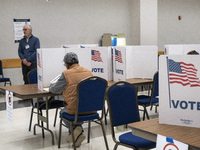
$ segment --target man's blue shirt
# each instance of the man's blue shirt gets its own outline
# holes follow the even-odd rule
[[[36,63],[36,51],[39,47],[40,49],[40,43],[38,38],[32,35],[31,36],[28,41],[27,43],[26,38],[22,38],[20,41],[18,50],[18,54],[21,60],[26,59],[27,61],[32,63]]]

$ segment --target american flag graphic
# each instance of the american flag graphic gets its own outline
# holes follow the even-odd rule
[[[38,66],[41,68],[40,55],[38,52],[38,59],[37,57]]]
[[[120,62],[118,63],[123,63],[122,60],[122,55],[120,50],[115,49],[115,61]]]
[[[182,84],[184,86],[190,85],[188,86],[193,87],[198,87],[200,86],[200,82],[198,77],[197,76],[197,70],[193,64],[189,64],[182,62],[175,62],[174,60],[170,59],[168,60],[169,68],[169,78],[170,84],[176,83],[178,84]]]
[[[92,60],[96,62],[96,61],[101,62],[103,62],[101,57],[101,53],[100,52],[96,50],[92,50],[91,53]]]

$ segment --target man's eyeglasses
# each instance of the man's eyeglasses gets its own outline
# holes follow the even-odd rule
[[[28,29],[23,29],[23,31],[26,31]]]

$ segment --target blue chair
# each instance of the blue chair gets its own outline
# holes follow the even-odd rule
[[[61,100],[56,100],[53,98],[49,100],[49,104],[48,108],[51,109],[56,109],[56,111],[54,121],[54,128],[56,124],[57,115],[58,111],[59,108],[64,107],[63,101]],[[37,84],[37,69],[35,69],[31,70],[28,74],[28,83],[31,84]],[[33,98],[31,101],[32,105],[31,116],[30,115],[29,131],[31,131],[32,120],[33,114],[34,113],[38,113],[33,110],[36,109],[37,109],[37,102],[35,103],[33,103]],[[46,110],[46,102],[44,100],[40,100],[42,101],[39,101],[40,110],[41,116],[42,114],[42,110]]]
[[[138,105],[142,106],[143,108],[144,113],[143,114],[143,120],[145,120],[145,117],[146,115],[148,120],[149,118],[149,116],[147,111],[147,107],[151,106],[151,110],[153,106],[156,106],[156,109],[155,109],[157,113],[157,109],[159,102],[159,97],[158,99],[159,94],[159,90],[158,92],[159,86],[159,77],[158,79],[159,75],[157,71],[154,75],[153,80],[153,85],[151,91],[151,96],[143,95],[138,96]]]
[[[72,139],[74,147],[74,150],[76,150],[75,142],[74,138],[73,125],[80,121],[87,122],[88,122],[88,137],[87,141],[89,144],[90,140],[90,127],[91,121],[101,125],[102,130],[106,147],[107,150],[109,149],[104,128],[103,122],[102,120],[104,112],[105,95],[105,93],[107,86],[107,81],[104,79],[96,76],[92,76],[92,77],[87,78],[80,81],[77,87],[77,97],[76,104],[75,115],[71,115],[65,112],[61,114],[60,124],[59,133],[58,148],[60,148],[61,139],[62,127],[64,125],[63,120],[69,122],[70,126],[70,130],[72,134]],[[99,111],[96,113],[87,115],[78,115],[81,113],[92,112],[95,111]],[[98,112],[102,112],[99,114]]]
[[[1,74],[0,82],[4,82],[4,86],[6,86],[6,84],[10,84],[11,87],[11,83],[10,78],[5,78],[3,74],[2,63],[1,59],[0,61],[0,76]]]
[[[135,150],[138,150],[139,148],[148,149],[154,148],[156,145],[156,143],[140,137],[133,135],[132,132],[128,132],[120,135],[118,140],[116,139],[115,132],[115,127],[132,123],[140,121],[138,106],[137,101],[137,93],[134,86],[124,81],[120,81],[109,87],[106,92],[106,99],[108,104],[108,108],[110,116],[110,120],[112,136],[113,140],[115,143],[114,150],[116,150],[119,145],[131,148]]]

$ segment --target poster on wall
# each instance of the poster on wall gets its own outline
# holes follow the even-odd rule
[[[29,24],[30,26],[30,19],[14,19],[16,18],[13,19],[14,25],[14,29],[15,39],[15,43],[17,43],[22,39],[24,35],[23,31],[23,27],[25,24]]]

